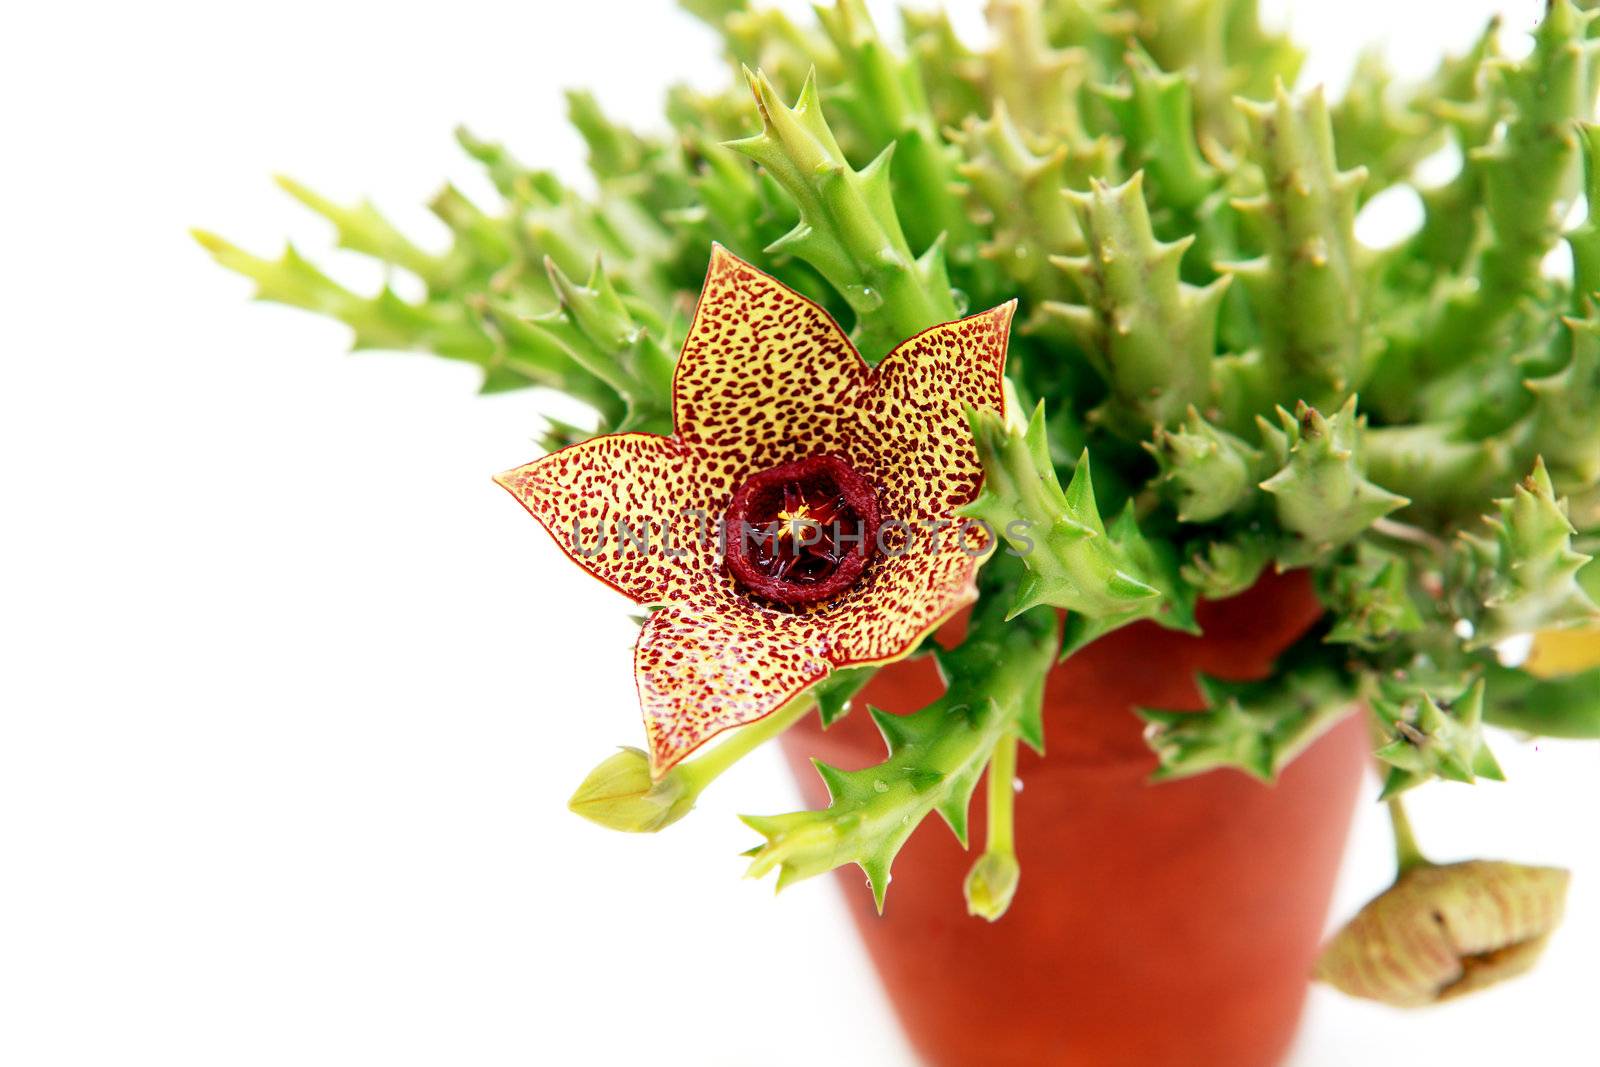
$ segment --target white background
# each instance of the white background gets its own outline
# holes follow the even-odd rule
[[[493,1064],[903,1065],[911,1062],[825,879],[783,894],[739,878],[750,837],[733,813],[781,811],[797,800],[774,752],[761,752],[718,784],[695,815],[656,839],[609,835],[564,811],[568,791],[614,745],[638,740],[625,604],[567,564],[488,475],[531,458],[541,396],[476,397],[473,370],[406,355],[344,358],[345,331],[302,313],[246,303],[247,284],[214,268],[184,232],[202,224],[266,252],[286,233],[320,254],[328,234],[268,183],[282,169],[342,199],[366,193],[429,239],[440,236],[419,206],[446,175],[481,190],[449,139],[457,120],[573,175],[582,149],[563,124],[559,88],[590,84],[620,116],[650,124],[670,80],[722,81],[712,35],[663,1],[406,4],[283,1],[273,4],[14,4],[0,24],[0,280],[4,501],[0,766],[0,1064]],[[1426,844],[1441,858],[1475,854],[1567,864],[1577,871],[1568,924],[1536,976],[1452,1007],[1409,1016],[1316,991],[1295,1064],[1592,1064],[1600,971],[1600,751],[1496,738],[1513,785],[1428,789],[1414,806]],[[1337,80],[1359,43],[1381,37],[1404,69],[1425,70],[1441,46],[1463,46],[1494,3],[1305,2],[1293,23],[1314,49],[1311,77]],[[1345,915],[1384,882],[1388,841],[1377,806],[1365,807],[1338,897]],[[1503,4],[1513,27],[1530,26],[1541,3]],[[978,26],[975,3],[956,3],[963,26]]]

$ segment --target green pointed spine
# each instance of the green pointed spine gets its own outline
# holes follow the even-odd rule
[[[808,78],[793,109],[784,104],[766,76],[747,74],[763,123],[762,133],[727,145],[763,166],[796,203],[801,221],[767,250],[796,255],[819,271],[850,305],[857,315],[856,343],[871,363],[882,358],[895,344],[931,326],[958,318],[940,244],[932,245],[920,258],[912,256],[894,205],[889,172],[892,145],[859,173],[848,164],[822,113],[815,80]]]
[[[989,412],[972,412],[972,424],[985,474],[983,491],[964,513],[989,525],[1021,558],[1025,571],[1009,611],[1016,616],[1038,605],[1048,605],[1096,619],[1113,618],[1123,622],[1158,614],[1164,602],[1160,592],[1133,559],[1107,533],[1094,498],[1087,453],[1080,459],[1066,492],[1061,489],[1048,454],[1043,404],[1035,408],[1025,433],[1018,434]]]
[[[1354,233],[1354,218],[1364,170],[1338,170],[1327,107],[1319,89],[1295,101],[1280,84],[1273,103],[1239,102],[1248,124],[1250,156],[1262,169],[1266,189],[1258,196],[1236,201],[1234,208],[1253,221],[1265,250],[1257,259],[1225,266],[1245,288],[1260,335],[1259,357],[1270,394],[1283,401],[1328,406],[1340,404],[1360,382],[1363,362],[1362,274]]]
[[[965,846],[969,801],[997,745],[1005,740],[1042,696],[1042,680],[1054,662],[1058,638],[1054,612],[1035,611],[1009,623],[1004,617],[1002,596],[986,596],[972,614],[966,639],[953,652],[936,651],[948,689],[939,700],[912,715],[898,716],[873,709],[872,716],[886,742],[889,757],[883,762],[851,773],[816,762],[832,798],[827,809],[763,817],[744,817],[744,821],[766,841],[752,852],[748,874],[754,878],[778,870],[778,889],[851,862],[865,870],[881,912],[895,855],[923,819],[937,811]]]
[[[1089,193],[1066,192],[1088,245],[1084,256],[1056,258],[1082,294],[1082,304],[1046,304],[1046,313],[1063,321],[1074,333],[1111,388],[1111,398],[1102,415],[1111,427],[1133,438],[1144,438],[1152,427],[1176,425],[1190,406],[1206,404],[1211,388],[1211,364],[1215,352],[1217,318],[1228,279],[1221,278],[1201,288],[1180,280],[1181,260],[1193,237],[1167,243],[1155,239],[1145,201],[1141,174],[1118,186],[1092,182]]]

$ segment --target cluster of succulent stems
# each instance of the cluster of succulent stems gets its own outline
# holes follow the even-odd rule
[[[440,251],[412,242],[369,205],[339,206],[292,182],[284,187],[335,226],[341,244],[421,280],[423,299],[349,291],[294,250],[267,260],[203,234],[205,247],[270,298],[348,322],[360,348],[423,350],[481,366],[486,391],[544,386],[591,406],[591,425],[548,424],[550,448],[622,429],[671,432],[671,373],[710,242],[717,241],[833,312],[870,362],[921,329],[1020,297],[1010,362],[1011,418],[972,413],[985,488],[967,512],[999,532],[1022,520],[1039,541],[1028,554],[993,554],[965,644],[940,655],[950,692],[917,715],[875,717],[889,750],[881,765],[849,774],[818,766],[834,797],[828,809],[746,820],[763,836],[751,872],[778,870],[780,885],[853,861],[866,869],[881,904],[890,864],[911,828],[935,811],[966,841],[966,802],[988,768],[988,837],[966,884],[969,910],[994,920],[1019,889],[1011,820],[1017,742],[1043,747],[1038,695],[1053,663],[1113,629],[1139,621],[1195,633],[1195,602],[1238,594],[1269,569],[1309,569],[1327,614],[1260,683],[1199,679],[1205,712],[1141,709],[1165,779],[1213,770],[1270,779],[1357,701],[1370,707],[1403,878],[1424,868],[1399,795],[1424,783],[1500,777],[1483,725],[1557,737],[1600,738],[1600,671],[1541,678],[1500,662],[1496,646],[1518,634],[1594,624],[1600,575],[1584,550],[1600,537],[1600,224],[1563,225],[1579,198],[1600,205],[1600,128],[1590,124],[1600,47],[1590,2],[1552,0],[1527,55],[1509,58],[1492,24],[1475,48],[1416,84],[1400,85],[1370,56],[1342,100],[1293,90],[1301,52],[1259,24],[1253,0],[991,0],[992,47],[966,44],[940,14],[906,14],[903,47],[882,36],[860,0],[835,0],[811,28],[742,0],[687,0],[721,34],[735,72],[725,93],[672,92],[669,137],[614,125],[585,93],[571,98],[599,191],[589,196],[463,132],[462,147],[485,166],[504,203],[487,210],[449,188],[432,205],[451,235]],[[815,708],[830,722],[871,674],[842,671],[768,719],[740,728],[656,781],[637,749],[609,758],[573,797],[575,811],[619,830],[657,830],[682,816],[723,769]],[[1389,189],[1421,201],[1421,226],[1377,248],[1356,240],[1362,206]],[[1463,159],[1455,176],[1430,186],[1418,167],[1448,145]],[[1548,270],[1549,253],[1566,247],[1573,267]]]

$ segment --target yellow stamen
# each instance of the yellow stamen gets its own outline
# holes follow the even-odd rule
[[[782,524],[779,537],[788,536],[798,539],[800,530],[809,522],[809,505],[801,504],[795,511],[779,510],[778,518]]]

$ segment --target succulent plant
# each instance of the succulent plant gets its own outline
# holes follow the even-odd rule
[[[984,484],[960,512],[996,535],[964,644],[938,652],[946,696],[910,717],[875,715],[888,751],[879,766],[849,773],[818,766],[833,798],[826,810],[746,819],[765,841],[751,853],[751,872],[778,871],[780,885],[852,862],[866,869],[881,907],[894,854],[919,821],[937,811],[965,843],[968,801],[983,774],[1009,784],[1018,741],[1044,745],[1038,698],[1052,662],[1115,628],[1142,620],[1193,632],[1196,600],[1241,592],[1267,568],[1310,568],[1328,615],[1257,684],[1201,679],[1206,712],[1141,711],[1164,778],[1229,768],[1269,780],[1356,701],[1369,707],[1387,797],[1431,781],[1500,777],[1482,725],[1567,737],[1600,737],[1600,673],[1539,680],[1499,661],[1496,646],[1513,635],[1597,621],[1588,554],[1600,524],[1600,224],[1560,229],[1579,196],[1600,197],[1600,127],[1591,125],[1600,31],[1589,2],[1552,0],[1525,57],[1507,58],[1492,24],[1475,48],[1417,85],[1400,85],[1369,55],[1342,101],[1293,88],[1300,52],[1258,23],[1255,0],[991,0],[992,48],[967,46],[940,14],[906,13],[902,45],[879,33],[861,0],[835,0],[808,26],[742,0],[685,0],[720,34],[736,72],[723,92],[672,91],[665,136],[618,127],[583,93],[568,101],[597,182],[589,196],[462,130],[460,146],[487,169],[501,202],[480,206],[448,186],[430,205],[452,234],[442,250],[415,244],[368,204],[340,206],[291,181],[284,188],[332,224],[339,243],[422,282],[420,298],[349,291],[292,248],[270,260],[199,233],[218,262],[254,280],[260,297],[334,317],[352,327],[356,349],[416,349],[481,366],[485,391],[544,386],[586,402],[592,422],[547,426],[548,447],[685,431],[671,382],[713,241],[844,324],[867,366],[924,330],[1019,299],[1003,404],[973,402],[969,425]],[[682,816],[721,769],[814,707],[837,719],[883,657],[866,654],[810,664],[783,693],[650,753],[627,749],[603,762],[572,800],[580,814],[623,830],[656,830]],[[997,919],[1018,885],[1006,788],[995,791],[987,846],[966,885],[972,912]],[[1360,952],[1412,897],[1460,901],[1475,870],[1414,867],[1334,953]],[[1394,187],[1421,193],[1421,227],[1380,248],[1361,244],[1354,223],[1364,202]],[[1460,149],[1459,173],[1425,186],[1417,167],[1444,144]],[[1451,927],[1453,960],[1498,944]],[[652,614],[647,634],[671,632],[682,607]],[[719,729],[742,723],[702,755],[682,758]],[[1564,241],[1572,268],[1545,267]],[[1464,984],[1448,966],[1426,982]],[[1411,984],[1391,999],[1430,999]]]

